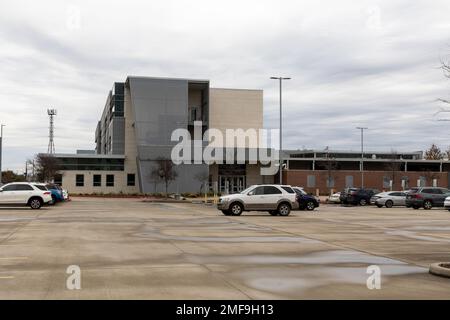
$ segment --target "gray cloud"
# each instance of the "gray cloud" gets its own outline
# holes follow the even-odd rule
[[[215,87],[264,88],[265,127],[272,128],[278,127],[278,84],[268,78],[273,75],[285,75],[293,78],[284,86],[284,141],[287,148],[320,148],[359,149],[359,134],[354,127],[364,125],[370,128],[366,135],[367,149],[421,150],[434,142],[445,148],[449,145],[450,123],[437,121],[433,114],[443,105],[435,99],[449,97],[450,84],[439,69],[439,60],[450,52],[450,23],[448,19],[450,4],[446,0],[388,1],[284,1],[283,5],[270,1],[172,1],[156,2],[130,1],[41,1],[37,3],[20,0],[3,7],[0,13],[0,74],[3,82],[0,88],[0,122],[6,123],[5,134],[4,168],[21,169],[26,158],[47,148],[47,124],[46,107],[56,107],[59,113],[56,122],[56,147],[58,152],[72,152],[77,148],[93,148],[95,126],[113,82],[124,80],[127,75],[140,75],[208,78]]]

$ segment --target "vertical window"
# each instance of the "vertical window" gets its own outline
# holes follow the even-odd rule
[[[54,177],[54,184],[56,184],[62,186],[62,174],[56,174]]]
[[[114,185],[114,175],[106,175],[106,186],[109,187],[113,187]]]
[[[354,183],[353,180],[353,176],[346,176],[345,179],[346,188],[352,188]]]
[[[327,188],[334,188],[335,186],[335,182],[334,177],[330,177],[332,176],[328,177],[327,178],[326,182]]]
[[[315,182],[316,178],[314,175],[308,175],[307,178],[307,186],[308,188],[312,188],[315,187],[316,181]]]
[[[127,174],[127,186],[135,186],[135,174]]]
[[[101,175],[97,174],[94,174],[93,177],[93,186],[96,187],[100,187],[101,185]]]
[[[84,175],[82,174],[77,174],[76,177],[76,186],[79,187],[83,187],[84,185]]]

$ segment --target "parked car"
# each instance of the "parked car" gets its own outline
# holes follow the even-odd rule
[[[335,203],[340,204],[341,202],[340,198],[341,192],[336,192],[338,193],[335,193],[331,195],[327,198],[327,202],[330,203]]]
[[[293,187],[293,189],[297,194],[297,201],[299,205],[299,209],[301,210],[305,210],[311,211],[318,207],[319,207],[319,201],[314,196],[310,195],[307,194],[303,189],[304,188],[297,187]]]
[[[50,204],[55,204],[58,202],[65,201],[62,188],[58,185],[54,184],[47,184],[46,186],[49,191],[51,192],[52,200]]]
[[[411,190],[407,193],[406,202],[406,207],[416,209],[423,208],[428,210],[434,207],[444,207],[444,202],[446,197],[450,196],[450,190],[445,188],[433,187],[422,187],[420,188],[415,188]]]
[[[444,208],[450,211],[450,196],[449,196],[445,198],[444,203]]]
[[[63,196],[65,201],[68,201],[69,199],[69,194],[67,190],[65,189],[62,190]]]
[[[47,190],[43,190],[31,183],[24,182],[11,183],[6,184],[0,188],[0,205],[24,205],[29,206],[33,209],[40,209],[44,204],[48,204],[52,200],[51,196],[51,192]]]
[[[392,208],[394,206],[405,206],[406,202],[406,193],[401,191],[393,191],[389,192],[384,192],[376,194],[370,198],[370,203],[375,205],[380,208],[384,206],[388,208]]]
[[[340,195],[340,199],[342,204],[347,204],[358,205],[364,206],[370,203],[370,200],[373,195],[380,192],[379,190],[373,189],[350,188],[347,188],[342,191]]]
[[[233,215],[237,216],[241,215],[243,211],[267,211],[272,215],[277,215],[286,216],[290,214],[291,209],[298,209],[297,195],[290,185],[254,185],[239,193],[220,197],[217,207],[224,215]]]

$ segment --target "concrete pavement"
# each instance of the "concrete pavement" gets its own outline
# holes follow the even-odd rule
[[[166,203],[146,203],[136,199],[75,198],[71,202],[35,211],[25,208],[0,208],[0,299],[381,299],[407,298],[418,299],[450,299],[450,279],[441,278],[428,274],[429,263],[450,260],[450,212],[443,210],[415,210],[403,208],[345,207],[323,205],[315,212],[295,211],[288,217],[274,217],[266,213],[250,212],[238,217],[223,216],[220,211],[203,205]],[[81,290],[67,290],[67,269],[71,264],[81,267]],[[381,271],[381,290],[369,290],[365,284],[369,276],[366,272],[369,265],[378,265]]]

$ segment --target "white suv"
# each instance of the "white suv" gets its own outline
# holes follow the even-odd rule
[[[219,202],[217,207],[226,215],[241,215],[243,211],[267,211],[272,215],[278,215],[285,216],[289,215],[291,209],[298,209],[298,203],[296,200],[296,194],[292,187],[287,185],[254,185],[239,193],[220,197]]]
[[[25,182],[10,183],[5,185],[0,188],[0,206],[5,205],[24,205],[29,206],[33,209],[40,209],[42,205],[46,204],[52,200],[51,196],[51,192],[41,187],[36,184],[29,183]]]

